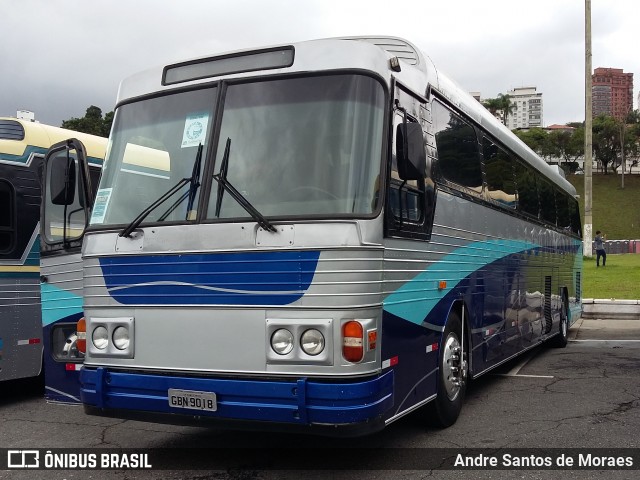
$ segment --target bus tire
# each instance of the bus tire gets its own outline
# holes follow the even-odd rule
[[[568,340],[568,317],[566,297],[564,294],[562,297],[562,302],[560,312],[559,333],[553,337],[552,342],[552,346],[559,348],[563,348],[567,346]]]
[[[451,426],[455,423],[461,411],[466,391],[467,381],[467,342],[464,342],[465,356],[462,355],[462,346],[461,342],[462,324],[459,314],[452,311],[447,321],[439,354],[439,362],[437,392],[437,396],[429,405],[429,417],[430,423],[437,427],[444,428]]]

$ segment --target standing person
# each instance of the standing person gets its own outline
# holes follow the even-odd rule
[[[606,240],[606,235],[603,235],[599,229],[596,233],[595,242],[595,246],[597,257],[597,267],[599,267],[600,259],[602,256],[603,267],[606,266],[606,252],[604,246],[603,241]]]

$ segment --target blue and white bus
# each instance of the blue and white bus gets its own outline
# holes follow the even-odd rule
[[[133,76],[121,84],[108,152],[83,248],[86,355],[81,374],[81,398],[89,414],[177,423],[249,422],[256,428],[271,426],[332,434],[359,434],[374,431],[423,406],[427,417],[444,427],[453,423],[461,412],[467,381],[548,340],[566,346],[568,327],[579,317],[582,255],[579,212],[574,188],[405,40],[384,37],[328,39],[223,54],[168,65]]]
[[[79,367],[83,358],[69,349],[75,324],[82,315],[82,272],[78,248],[76,268],[72,273],[67,262],[71,258],[59,255],[53,263],[47,252],[40,256],[41,239],[39,230],[43,160],[48,149],[54,144],[73,136],[81,138],[87,148],[88,174],[96,186],[104,156],[107,139],[22,119],[3,117],[0,121],[0,381],[39,376],[45,366],[45,395],[47,399],[79,402]],[[74,306],[61,304],[62,292],[77,299]],[[41,279],[56,278],[57,273],[63,274],[65,282],[41,283]],[[72,285],[71,276],[80,284]],[[45,242],[43,248],[50,251]]]

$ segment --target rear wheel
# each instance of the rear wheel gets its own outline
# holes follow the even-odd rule
[[[443,340],[440,351],[437,398],[429,404],[429,416],[432,424],[444,428],[450,426],[457,420],[463,405],[467,382],[467,348],[462,341],[462,323],[459,316],[456,312],[452,312],[448,319],[443,336]]]
[[[559,348],[563,348],[567,346],[568,340],[568,311],[567,309],[568,303],[566,300],[566,296],[564,293],[562,297],[562,302],[560,312],[559,333],[553,337],[552,342],[552,346]]]

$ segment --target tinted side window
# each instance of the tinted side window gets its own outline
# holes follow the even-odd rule
[[[579,210],[578,201],[574,198],[569,197],[569,209],[571,221],[571,231],[575,234],[581,237],[581,219]]]
[[[556,211],[555,190],[551,184],[542,178],[539,183],[539,192],[541,212],[541,218],[548,224],[556,226]]]
[[[11,184],[4,180],[0,180],[0,211],[0,253],[7,253],[14,249],[15,242],[15,192]]]
[[[533,168],[520,162],[515,163],[516,171],[516,185],[518,197],[518,210],[528,214],[538,219],[539,212],[538,195],[536,181],[536,173]]]
[[[434,101],[432,107],[434,121],[436,145],[438,153],[438,163],[440,174],[444,179],[469,189],[477,193],[482,193],[482,174],[478,148],[478,144],[474,128],[462,118],[440,102]]]
[[[507,152],[498,146],[489,139],[485,137],[483,139],[483,154],[488,197],[494,202],[506,207],[516,209],[516,194],[514,161]]]
[[[571,216],[570,211],[571,203],[574,199],[564,192],[560,191],[556,191],[556,203],[558,227],[569,230],[571,229]]]

